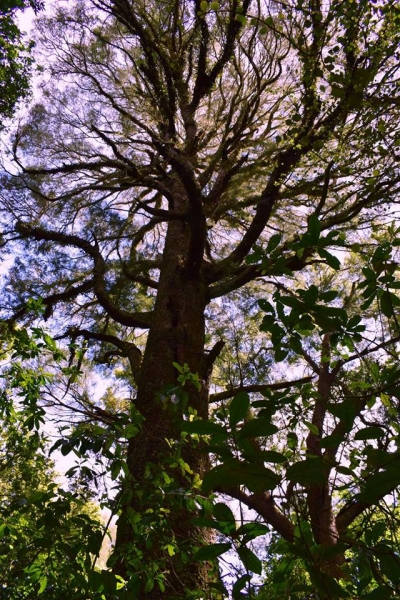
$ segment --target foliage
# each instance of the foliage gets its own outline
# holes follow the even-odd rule
[[[11,367],[15,389],[26,389],[23,401],[32,431],[55,411],[67,422],[54,446],[64,454],[74,452],[79,464],[72,469],[92,488],[107,474],[118,495],[100,489],[100,500],[119,516],[115,550],[109,562],[111,570],[92,577],[94,595],[108,582],[117,597],[159,598],[220,597],[228,593],[216,575],[216,560],[231,551],[243,568],[230,593],[235,598],[284,593],[322,597],[386,598],[398,596],[398,545],[375,525],[363,527],[373,510],[396,511],[386,498],[400,486],[398,451],[399,232],[395,214],[400,178],[398,168],[399,8],[396,2],[290,0],[286,3],[224,0],[220,2],[87,0],[62,8],[38,21],[36,55],[45,69],[41,97],[23,123],[16,125],[11,157],[20,174],[2,177],[3,254],[14,261],[4,285],[3,315],[7,325],[28,324],[42,346],[34,356],[20,344],[17,354],[35,364]],[[263,557],[258,549],[263,538],[275,555],[274,569],[266,571],[266,589],[262,589]],[[232,500],[257,515],[239,523]],[[108,390],[100,396],[95,388],[100,376],[107,379]]]
[[[77,482],[69,491],[57,485],[54,464],[48,456],[48,445],[44,435],[39,432],[42,411],[37,403],[45,376],[23,366],[16,359],[36,356],[50,346],[54,357],[60,358],[50,337],[45,334],[43,341],[37,329],[32,339],[27,330],[17,330],[7,339],[6,348],[12,354],[13,364],[2,372],[5,383],[1,402],[2,426],[0,441],[0,490],[1,498],[0,523],[0,592],[13,600],[36,597],[52,600],[59,599],[63,595],[73,598],[81,598],[84,590],[90,591],[92,598],[103,598],[97,591],[102,588],[93,586],[93,579],[97,576],[101,579],[101,572],[94,568],[94,559],[98,555],[103,536],[103,528],[97,507],[89,502],[84,487]]]
[[[16,105],[20,99],[26,97],[29,91],[29,84],[32,62],[30,54],[32,47],[32,43],[27,44],[23,42],[21,32],[16,22],[17,11],[30,7],[37,11],[43,8],[43,2],[36,0],[3,0],[0,12],[0,115],[2,120],[12,115]]]

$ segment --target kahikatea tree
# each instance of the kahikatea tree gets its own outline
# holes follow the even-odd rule
[[[204,493],[219,490],[246,503],[291,544],[297,530],[269,491],[280,483],[247,448],[247,458],[212,471],[198,438],[202,433],[220,435],[220,429],[186,425],[191,434],[181,448],[182,413],[207,421],[209,414],[209,392],[214,362],[221,356],[218,374],[220,383],[230,366],[252,348],[260,366],[247,377],[232,367],[229,390],[213,396],[214,402],[226,401],[251,382],[250,392],[259,392],[273,383],[265,365],[270,365],[270,349],[255,339],[243,344],[234,322],[235,310],[251,318],[255,299],[265,298],[263,328],[278,362],[301,350],[301,335],[316,325],[323,338],[320,363],[306,350],[307,378],[318,374],[318,388],[307,400],[316,409],[309,422],[306,468],[321,475],[304,477],[304,468],[288,470],[288,499],[297,497],[296,514],[312,515],[311,534],[322,553],[318,568],[338,579],[343,575],[342,558],[327,550],[344,538],[351,523],[377,499],[363,498],[334,518],[327,459],[334,461],[336,437],[325,458],[320,442],[334,377],[348,359],[331,366],[331,344],[339,344],[341,334],[364,348],[357,320],[345,323],[346,297],[327,313],[323,303],[335,301],[326,279],[322,298],[315,283],[319,272],[340,266],[330,248],[361,250],[351,233],[378,220],[395,204],[399,187],[398,156],[398,98],[399,10],[396,2],[320,2],[316,0],[265,1],[133,0],[88,0],[38,22],[38,38],[44,62],[42,97],[15,133],[12,152],[21,175],[3,178],[3,233],[16,257],[2,303],[10,322],[29,319],[28,298],[41,296],[46,318],[60,337],[71,340],[71,367],[82,339],[90,359],[126,361],[124,376],[131,389],[130,414],[134,428],[127,447],[124,486],[118,499],[119,519],[113,569],[132,583],[141,563],[159,564],[158,572],[144,582],[140,597],[183,597],[207,586],[207,563],[189,561],[194,547],[207,537],[192,518],[202,501],[187,494],[188,481],[205,477]],[[393,273],[384,271],[391,251],[380,245],[378,255],[370,259],[384,266],[363,284],[372,302],[379,291],[387,318],[396,297],[391,288]],[[274,430],[264,416],[245,424],[244,440],[270,435]],[[247,415],[247,397],[237,396],[229,417],[233,430]],[[344,406],[327,424],[344,437],[349,425]],[[367,404],[365,397],[354,404],[354,417],[361,414]],[[284,292],[288,281],[293,292],[298,272],[301,293]],[[241,550],[248,569],[252,570],[251,553]],[[77,372],[69,372],[67,393],[72,389]],[[220,457],[226,460],[219,438],[214,441]],[[268,280],[277,288],[273,307]],[[113,413],[103,414],[98,419],[112,421]],[[232,309],[230,321],[220,307]],[[158,527],[159,542],[150,533]],[[298,332],[285,338],[287,328]],[[91,419],[97,415],[91,403]]]

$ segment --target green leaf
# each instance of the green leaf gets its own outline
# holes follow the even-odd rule
[[[42,594],[45,590],[46,589],[48,580],[46,576],[42,576],[40,579],[40,584],[38,592],[38,595]]]
[[[250,402],[249,395],[245,392],[238,392],[232,400],[229,406],[229,419],[231,428],[234,428],[238,423],[244,419],[247,414],[249,408]]]
[[[380,521],[373,524],[370,529],[365,530],[365,539],[368,545],[376,544],[379,539],[383,536],[387,528],[387,523],[383,521]]]
[[[237,437],[239,439],[258,437],[266,437],[272,435],[278,431],[278,427],[270,422],[270,420],[265,418],[255,418],[245,424],[240,430]]]
[[[236,520],[234,515],[232,511],[228,505],[224,503],[218,503],[213,506],[213,515],[218,521],[229,522],[234,524],[236,530]]]
[[[226,436],[228,435],[227,429],[224,427],[216,423],[210,421],[197,419],[193,421],[183,421],[181,425],[181,429],[186,432],[191,433],[202,435],[213,434],[222,434]]]
[[[345,427],[345,433],[351,431],[356,414],[356,410],[354,404],[351,402],[346,401],[341,403],[331,404],[328,405],[328,411],[334,416],[340,419]]]
[[[380,439],[385,434],[384,430],[380,427],[376,426],[371,426],[362,429],[357,432],[354,437],[355,440]]]
[[[321,258],[325,259],[327,264],[333,269],[335,270],[339,270],[341,266],[341,263],[339,259],[335,256],[331,254],[323,248],[318,248],[318,252]]]
[[[198,550],[193,557],[193,561],[213,561],[218,557],[231,549],[231,543],[217,543],[215,544],[210,544]]]
[[[388,600],[392,598],[393,598],[391,589],[388,587],[384,585],[380,585],[368,594],[362,596],[362,600]]]
[[[383,496],[393,491],[396,487],[400,485],[400,467],[399,460],[395,463],[387,465],[386,470],[376,473],[367,478],[364,490],[356,496],[362,501],[373,504],[377,504]]]
[[[287,461],[287,457],[283,454],[276,451],[270,450],[262,451],[262,450],[257,453],[257,457],[258,457],[265,462],[272,463],[283,463]]]
[[[293,432],[289,432],[287,436],[287,443],[289,448],[293,450],[297,447],[298,442],[298,438],[297,434]]]
[[[230,488],[242,485],[246,486],[251,492],[260,492],[274,489],[278,484],[280,480],[280,476],[262,465],[250,463],[234,459],[224,464],[218,465],[206,473],[202,486],[203,491],[208,492]]]
[[[179,363],[175,362],[172,362],[173,366],[177,369],[179,373],[183,374],[184,373],[184,369],[183,368]]]
[[[392,317],[393,316],[393,312],[392,295],[389,291],[385,290],[382,294],[380,298],[380,306],[383,314],[388,318]]]
[[[246,543],[260,536],[265,535],[270,531],[268,527],[260,523],[253,522],[251,523],[247,523],[238,528],[236,532],[236,536],[244,536],[243,539]]]
[[[305,303],[308,308],[312,308],[315,304],[317,300],[319,295],[319,291],[317,287],[315,285],[311,285],[306,291],[303,295]]]
[[[243,597],[241,593],[240,593],[242,589],[244,589],[247,583],[250,583],[251,579],[251,575],[244,575],[237,580],[233,586],[232,591],[232,599],[235,600],[239,600]]]
[[[275,250],[279,244],[282,238],[282,234],[273,234],[269,240],[266,251],[268,255],[269,254]]]
[[[315,435],[319,435],[319,430],[317,426],[312,423],[308,421],[304,421],[304,423],[311,433]]]
[[[242,546],[237,549],[238,554],[244,565],[247,570],[260,575],[262,572],[262,563],[260,559],[248,548],[246,546]]]
[[[260,299],[258,302],[259,307],[265,312],[269,312],[270,313],[275,314],[275,311],[271,303],[264,299]]]
[[[321,227],[318,216],[314,213],[315,214],[310,215],[308,219],[308,231],[310,238],[309,237],[312,246],[313,245],[317,243],[320,236],[321,228]]]
[[[322,458],[318,457],[313,458],[309,458],[294,464],[288,468],[286,474],[288,479],[295,483],[298,483],[304,485],[320,484],[325,482],[327,473],[329,468]]]

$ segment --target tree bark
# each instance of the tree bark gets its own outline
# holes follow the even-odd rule
[[[129,549],[133,541],[138,545],[129,517],[130,511],[139,511],[138,498],[151,489],[148,473],[159,465],[168,470],[168,458],[174,451],[170,444],[180,439],[180,432],[177,422],[180,417],[172,395],[162,393],[166,385],[176,383],[179,373],[172,363],[187,364],[192,373],[198,373],[201,386],[199,391],[194,384],[185,384],[190,406],[205,420],[208,416],[208,361],[204,352],[205,328],[206,285],[202,273],[188,269],[191,236],[189,224],[175,220],[169,222],[166,238],[156,302],[142,363],[135,406],[144,419],[140,433],[130,440],[127,456],[129,475],[127,483],[132,489],[125,492],[126,500],[122,505],[117,534],[115,571],[129,580],[133,565],[129,563]],[[173,564],[182,560],[182,554],[198,542],[205,541],[204,534],[190,522],[193,514],[180,505],[181,510],[169,513],[168,520],[171,532],[171,543],[175,538],[180,548],[177,557],[169,557],[165,549],[157,545],[162,540],[154,540],[151,546],[141,549],[147,562],[150,555],[158,562],[168,561],[165,595],[153,588],[150,594],[151,598],[186,597],[188,589],[203,588],[207,583],[207,570],[202,563],[188,563],[186,568],[175,569]],[[203,476],[208,462],[207,456],[189,441],[183,448],[183,458],[193,472]],[[177,489],[188,485],[174,468],[168,473],[176,482]],[[151,498],[147,499],[151,509]]]

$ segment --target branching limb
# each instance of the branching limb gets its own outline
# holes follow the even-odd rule
[[[35,227],[20,221],[15,226],[16,231],[24,238],[32,238],[36,240],[46,240],[56,242],[63,246],[73,246],[81,249],[91,257],[94,263],[93,274],[93,289],[99,303],[112,319],[121,324],[130,327],[136,327],[145,329],[150,326],[151,318],[151,313],[132,313],[119,308],[113,303],[106,291],[105,284],[105,262],[99,250],[97,244],[92,244],[88,241],[77,236],[55,231],[47,230],[41,227]]]
[[[254,385],[242,386],[210,395],[210,403],[214,403],[229,399],[235,396],[237,393],[242,392],[252,393],[265,391],[269,389],[274,390],[278,390],[285,389],[308,383],[312,381],[312,377],[308,376],[299,379],[286,382],[269,383]]]
[[[142,358],[142,353],[136,345],[131,342],[121,340],[116,336],[109,334],[94,332],[88,330],[75,328],[70,328],[65,335],[67,335],[74,339],[81,337],[87,340],[95,340],[113,345],[120,351],[120,355],[128,358],[134,379],[138,381],[140,373]]]
[[[274,501],[272,494],[268,492],[260,492],[249,495],[238,488],[220,488],[215,491],[225,494],[240,501],[249,508],[256,511],[260,516],[264,518],[266,522],[274,528],[276,532],[289,542],[293,542],[294,538],[294,526],[288,518],[279,510]]]

